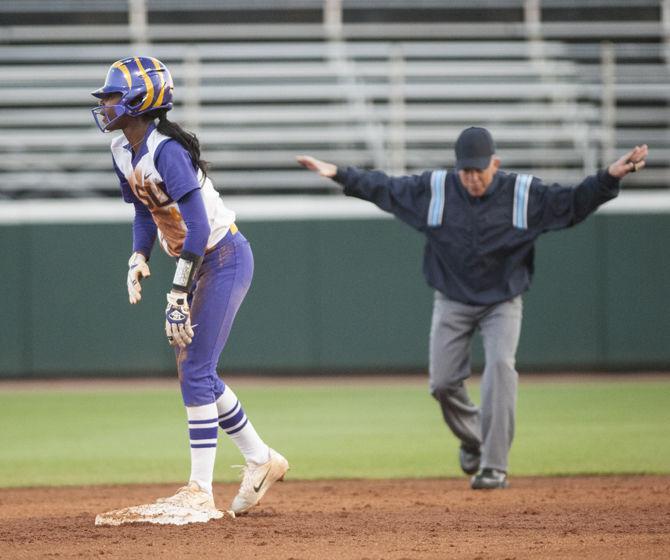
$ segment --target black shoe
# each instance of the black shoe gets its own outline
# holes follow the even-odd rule
[[[464,473],[470,475],[477,473],[479,469],[480,465],[481,452],[479,446],[466,446],[462,444],[459,452],[460,466]]]
[[[483,470],[471,479],[471,489],[503,489],[508,487],[507,477],[505,472],[500,470],[488,468],[481,469]]]

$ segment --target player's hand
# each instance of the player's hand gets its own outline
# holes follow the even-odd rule
[[[129,268],[127,276],[127,286],[130,304],[137,304],[141,299],[141,280],[150,276],[150,270],[145,257],[142,253],[135,252],[131,256],[128,263]]]
[[[332,178],[337,174],[337,166],[331,163],[325,162],[308,155],[301,155],[296,157],[297,162],[304,167],[312,171],[316,172],[323,177]]]
[[[608,167],[608,173],[614,177],[621,179],[622,178],[629,173],[636,172],[642,169],[646,166],[646,159],[648,155],[648,146],[646,145],[637,146]]]
[[[188,293],[172,290],[167,295],[167,301],[165,329],[168,340],[171,346],[177,345],[182,348],[184,348],[191,343],[194,335],[194,331],[191,325],[190,312],[188,301]]]

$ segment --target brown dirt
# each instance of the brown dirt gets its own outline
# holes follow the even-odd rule
[[[0,559],[47,558],[138,558],[323,559],[512,559],[541,558],[624,559],[670,558],[670,476],[616,476],[608,477],[538,478],[513,478],[510,490],[471,491],[465,479],[417,480],[285,482],[272,489],[261,506],[247,516],[179,527],[154,526],[94,527],[95,513],[151,501],[176,490],[174,486],[152,485],[14,489],[0,489]],[[234,485],[217,485],[216,496],[220,508],[226,506],[237,489]]]

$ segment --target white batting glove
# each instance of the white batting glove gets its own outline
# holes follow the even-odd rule
[[[150,276],[150,270],[144,255],[135,251],[131,256],[128,263],[129,269],[127,277],[127,286],[130,304],[137,304],[141,299],[141,280]]]
[[[187,298],[189,294],[173,290],[167,294],[167,301],[165,329],[168,340],[171,346],[177,345],[182,348],[184,348],[191,343],[194,335],[194,331],[191,325],[190,312]]]

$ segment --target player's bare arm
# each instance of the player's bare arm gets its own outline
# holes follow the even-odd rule
[[[324,177],[333,178],[337,172],[337,166],[331,163],[322,161],[308,155],[295,156],[298,163],[307,169],[315,172]]]
[[[633,149],[622,156],[608,167],[608,173],[612,176],[620,179],[627,175],[627,174],[636,172],[642,169],[646,166],[646,159],[648,156],[648,146],[644,144]]]

